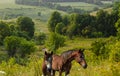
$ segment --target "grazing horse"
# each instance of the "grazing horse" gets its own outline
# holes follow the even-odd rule
[[[45,75],[51,76],[52,74],[52,58],[53,52],[49,53],[48,54],[45,50],[44,57],[44,59],[42,67],[43,76],[47,76]]]
[[[52,68],[51,66],[52,70],[52,74],[53,72],[52,76],[55,76],[55,72],[58,71],[59,71],[59,76],[62,76],[62,72],[65,72],[65,76],[67,76],[70,72],[70,71],[72,64],[71,62],[74,60],[78,63],[84,68],[87,68],[87,64],[84,58],[84,54],[83,53],[84,49],[81,49],[77,50],[69,50],[64,52],[60,55],[54,55],[53,53],[52,60]],[[45,64],[44,66],[46,66]]]

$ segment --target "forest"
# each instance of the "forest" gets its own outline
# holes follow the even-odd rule
[[[41,76],[42,74],[42,65],[43,61],[44,53],[42,50],[43,48],[47,48],[49,52],[53,51],[54,54],[60,55],[62,52],[73,49],[85,49],[84,54],[85,54],[85,58],[88,65],[87,69],[82,69],[82,67],[74,61],[72,63],[72,68],[70,74],[70,76],[120,76],[120,67],[119,69],[120,63],[120,10],[119,12],[120,6],[120,2],[117,2],[112,5],[112,10],[108,12],[103,9],[98,9],[97,13],[93,16],[88,13],[78,13],[74,12],[68,13],[64,13],[58,10],[54,10],[48,17],[49,18],[44,21],[37,18],[40,17],[44,18],[46,16],[40,11],[35,11],[38,7],[36,8],[32,6],[28,7],[23,5],[17,8],[19,8],[20,9],[15,8],[15,11],[22,10],[34,10],[35,14],[36,12],[38,17],[34,18],[34,15],[30,17],[23,14],[22,16],[18,16],[14,18],[14,17],[10,19],[5,19],[1,17],[0,24],[0,76]],[[8,8],[6,9],[14,10],[14,8]],[[41,7],[44,12],[46,7],[43,8]],[[21,7],[24,6],[25,8]],[[17,6],[16,3],[15,6]],[[58,75],[58,73],[55,74]],[[48,8],[47,11],[48,13]],[[40,30],[45,30],[43,31]]]

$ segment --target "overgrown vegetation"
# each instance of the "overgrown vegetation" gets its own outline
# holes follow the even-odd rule
[[[40,50],[45,47],[46,47],[51,51],[52,51],[57,54],[59,54],[67,50],[79,48],[84,48],[85,50],[84,52],[86,61],[89,67],[85,70],[80,67],[80,65],[75,62],[71,63],[73,64],[70,74],[72,76],[120,76],[120,67],[119,69],[120,63],[120,20],[119,16],[120,12],[118,8],[120,8],[120,3],[116,3],[113,8],[113,12],[109,13],[102,10],[99,10],[96,16],[92,16],[88,14],[79,14],[73,13],[69,15],[62,15],[60,12],[56,11],[51,14],[51,16],[48,21],[48,25],[49,33],[45,34],[47,33],[39,31],[36,34],[35,31],[36,30],[34,20],[31,18],[24,16],[17,18],[17,20],[9,22],[10,21],[1,21],[0,24],[0,75],[7,76],[41,76],[42,74],[41,68],[43,59],[43,52]],[[38,25],[37,28],[38,30]],[[107,37],[105,38],[102,37]]]

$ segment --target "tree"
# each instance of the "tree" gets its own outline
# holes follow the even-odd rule
[[[120,37],[120,19],[116,22],[115,26],[117,30],[117,35],[119,39]]]
[[[65,26],[62,22],[60,23],[58,23],[55,28],[55,32],[59,34],[64,34],[64,29],[63,29]]]
[[[19,57],[23,58],[29,55],[36,50],[34,42],[30,41],[28,41],[24,38],[19,37],[15,36],[8,36],[10,37],[6,37],[4,40],[4,42],[5,48],[10,58],[11,57]]]
[[[46,36],[46,34],[42,32],[39,33],[39,34],[34,37],[36,44],[41,45],[45,44]]]
[[[6,37],[11,35],[10,29],[7,23],[4,22],[0,22],[0,45],[4,44],[3,43],[3,41],[5,38]]]
[[[10,57],[14,57],[18,49],[20,44],[20,40],[22,40],[18,37],[14,36],[8,36],[10,37],[6,37],[4,41],[4,44],[6,49],[9,56]]]
[[[20,31],[26,32],[29,37],[32,38],[34,35],[34,31],[35,31],[34,27],[34,23],[31,18],[27,17],[20,17],[17,19],[17,23],[20,29]]]
[[[26,39],[23,39],[20,44],[20,45],[18,53],[21,58],[23,58],[27,57],[36,50],[35,43],[31,41],[27,41]]]
[[[46,40],[46,45],[49,49],[51,51],[56,52],[56,51],[58,48],[63,46],[65,41],[65,37],[56,33],[51,33],[47,41]]]
[[[56,11],[54,12],[53,12],[49,20],[48,21],[48,25],[49,31],[54,32],[55,32],[55,28],[57,24],[58,23],[62,22],[62,18],[60,13]]]

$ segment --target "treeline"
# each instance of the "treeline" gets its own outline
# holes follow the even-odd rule
[[[30,0],[16,0],[15,3],[18,4],[27,5],[38,6],[42,6],[53,9],[64,11],[68,13],[73,13],[73,12],[77,13],[81,13],[81,14],[86,13],[88,12],[82,9],[73,8],[70,6],[62,6],[58,4],[48,2],[44,1],[39,0],[41,1],[37,0],[32,1]]]
[[[35,1],[31,0],[16,0],[16,3],[25,4],[34,4],[32,5],[37,4],[39,4],[41,2],[84,2],[88,3],[101,4],[101,0],[33,0]],[[115,1],[113,0],[102,0],[105,1]]]
[[[92,16],[88,14],[84,14],[82,15],[77,13],[73,13],[70,15],[60,16],[62,15],[58,12],[57,11],[53,12],[49,20],[48,21],[48,26],[50,31],[53,32],[68,36],[70,38],[75,37],[73,36],[77,36],[90,37],[88,38],[93,37],[103,37],[116,36],[117,32],[117,27],[116,29],[115,25],[119,18],[118,13],[118,9],[117,11],[118,6],[116,5],[114,5],[113,12],[112,12],[109,14],[108,12],[101,10],[98,11],[96,16]]]

